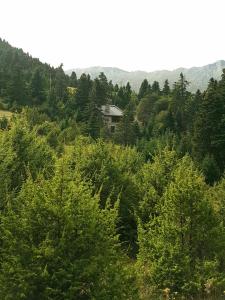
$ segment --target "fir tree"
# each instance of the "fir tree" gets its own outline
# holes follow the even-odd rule
[[[169,96],[168,95],[170,94],[170,90],[169,81],[166,79],[164,83],[163,90],[162,89],[163,95]]]
[[[149,84],[147,79],[144,79],[142,83],[141,84],[138,95],[138,99],[140,100],[141,99],[148,94],[150,90],[149,88]]]

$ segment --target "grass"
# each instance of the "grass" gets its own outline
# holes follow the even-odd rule
[[[156,298],[152,297],[154,298],[149,298],[149,300],[167,300],[165,299],[172,300],[224,300],[225,298],[225,296],[219,295],[210,295],[212,296],[208,295],[209,296],[205,295],[206,296],[201,296],[194,298],[196,297],[183,297],[179,298],[179,297],[174,298],[176,297],[171,297],[167,298],[162,296],[163,297]]]
[[[212,290],[211,293],[207,294],[206,292],[202,292],[200,296],[200,294],[195,296],[183,296],[176,294],[178,295],[167,294],[163,293],[154,295],[150,295],[144,294],[146,295],[141,294],[140,297],[140,299],[145,300],[225,300],[225,291],[220,290]]]
[[[5,110],[0,110],[0,118],[7,117],[5,118],[10,119],[12,116],[12,112]]]

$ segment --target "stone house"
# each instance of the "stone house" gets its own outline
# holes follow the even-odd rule
[[[114,105],[107,104],[101,106],[101,111],[103,115],[103,120],[106,125],[107,125],[110,130],[111,133],[114,133],[116,128],[116,127],[121,120],[121,119],[123,115],[123,111],[121,109]]]

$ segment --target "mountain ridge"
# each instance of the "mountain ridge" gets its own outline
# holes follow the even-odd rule
[[[165,80],[168,79],[171,86],[177,80],[181,72],[185,75],[186,79],[190,82],[189,89],[191,92],[195,92],[198,88],[202,91],[206,89],[208,82],[212,77],[217,80],[219,80],[221,76],[223,68],[225,68],[225,60],[217,60],[219,61],[202,66],[198,67],[194,66],[190,68],[179,67],[173,70],[158,70],[150,72],[139,70],[131,71],[127,71],[117,67],[108,67],[96,66],[85,68],[76,68],[70,69],[65,71],[66,74],[71,74],[74,70],[79,77],[83,73],[89,74],[93,78],[97,78],[100,72],[104,72],[108,79],[112,81],[114,84],[125,85],[129,81],[134,90],[138,91],[142,81],[146,78],[152,84],[154,80],[158,81],[161,87],[162,87]]]

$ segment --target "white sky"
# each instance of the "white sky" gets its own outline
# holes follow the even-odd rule
[[[5,39],[12,45],[20,48],[43,61],[55,66],[64,63],[64,69],[80,67],[99,66],[109,66],[122,68],[128,70],[143,70],[150,71],[160,69],[173,69],[179,67],[201,66],[225,58],[225,0],[0,0],[0,37]]]

